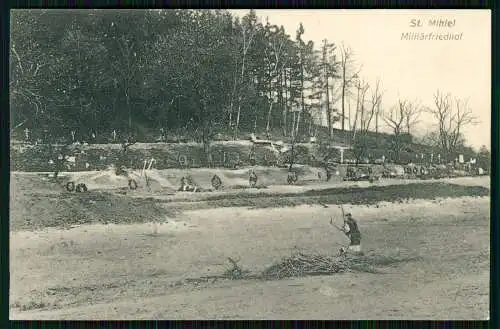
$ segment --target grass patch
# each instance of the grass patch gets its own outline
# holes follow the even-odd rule
[[[350,200],[350,203],[364,204],[365,203],[385,201],[396,201],[410,198],[417,199],[434,199],[438,197],[486,196],[490,195],[489,189],[478,186],[467,186],[438,182],[430,183],[415,183],[396,185],[381,186],[359,187],[331,188],[325,189],[311,190],[299,193],[277,193],[273,194],[267,193],[256,193],[245,195],[245,198],[259,198],[276,196],[278,195],[285,198],[290,197],[321,197],[325,196],[334,197]],[[206,201],[215,201],[227,198],[227,196],[220,195],[206,197]]]
[[[239,207],[263,208],[276,207],[290,207],[307,204],[345,204],[366,205],[375,204],[381,202],[403,202],[403,200],[412,199],[434,200],[437,198],[453,198],[470,196],[477,197],[485,197],[491,195],[488,188],[477,186],[467,186],[437,182],[432,183],[415,183],[404,185],[374,186],[366,188],[357,187],[339,188],[333,188],[318,190],[314,190],[298,193],[243,193],[236,195],[219,195],[207,196],[202,199],[198,199],[194,201],[198,208]],[[190,209],[188,199],[186,203],[180,207],[184,209]],[[164,202],[168,203],[177,201],[171,200],[158,200],[158,202]]]

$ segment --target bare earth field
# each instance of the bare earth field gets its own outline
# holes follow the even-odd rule
[[[307,186],[269,186],[267,190],[231,191],[196,194],[195,198],[186,193],[172,193],[161,187],[156,191],[117,193],[119,189],[102,191],[92,189],[86,194],[71,194],[38,176],[13,173],[11,178],[10,291],[10,319],[25,319],[489,319],[489,251],[490,205],[488,177],[455,179],[445,182],[380,182],[373,187],[339,183],[312,183]],[[342,204],[358,220],[362,233],[365,256],[378,271],[372,272],[355,270],[329,275],[300,277],[280,280],[205,278],[222,274],[229,266],[228,257],[238,260],[238,265],[252,273],[257,273],[289,256],[295,248],[311,253],[333,255],[348,240],[328,223],[331,216],[339,223],[342,215],[336,204]]]

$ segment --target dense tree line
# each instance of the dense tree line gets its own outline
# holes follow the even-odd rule
[[[284,135],[292,136],[299,131],[311,133],[313,129],[311,109],[320,105],[319,99],[333,76],[334,58],[316,51],[313,43],[303,40],[304,27],[300,24],[294,37],[287,35],[282,27],[259,21],[254,11],[239,19],[222,10],[60,10],[18,10],[11,14],[11,60],[10,64],[12,125],[25,122],[25,127],[50,127],[51,131],[84,127],[98,131],[114,127],[123,131],[133,132],[136,126],[144,125],[149,127],[173,129],[183,128],[190,129],[199,128],[199,137],[206,138],[217,128],[252,130],[259,126],[268,130],[280,128]],[[329,113],[331,123],[334,116]]]
[[[14,10],[11,15],[10,72],[11,122],[13,127],[22,125],[33,130],[47,128],[53,136],[69,136],[69,130],[107,132],[116,129],[124,135],[136,135],[141,126],[173,132],[190,132],[208,148],[215,133],[224,132],[236,138],[238,132],[265,131],[279,131],[282,136],[292,141],[298,136],[314,136],[318,128],[313,118],[320,113],[327,120],[329,137],[333,139],[333,124],[339,121],[355,150],[357,159],[366,156],[368,149],[379,142],[370,136],[379,130],[379,122],[385,122],[393,131],[391,148],[392,158],[397,159],[408,138],[411,144],[410,132],[424,106],[401,99],[393,108],[381,109],[383,90],[380,80],[372,87],[362,79],[351,48],[325,40],[317,45],[303,38],[306,27],[299,23],[294,35],[288,35],[282,27],[259,19],[253,10],[240,19],[223,10]],[[433,144],[452,155],[462,141],[462,127],[473,120],[465,104],[457,100],[458,120],[452,131],[441,124]],[[433,114],[438,122],[454,119],[452,99],[437,93]],[[356,105],[352,114],[349,100],[354,100]],[[333,109],[335,103],[341,103],[341,109]]]

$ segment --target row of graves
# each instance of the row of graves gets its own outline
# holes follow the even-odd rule
[[[335,156],[325,162],[313,140],[309,144],[295,145],[293,152],[291,145],[278,141],[260,139],[252,134],[250,138],[250,146],[212,145],[210,167],[233,168],[260,165],[265,166],[286,167],[290,164],[292,155],[294,163],[320,167],[336,172],[339,165],[362,168],[366,167],[374,169],[383,177],[393,177],[424,178],[430,176],[469,176],[487,174],[486,168],[479,168],[474,158],[465,160],[463,155],[459,155],[455,160],[446,162],[439,154],[429,153],[401,152],[400,161],[392,161],[391,153],[386,157],[383,150],[373,150],[369,156],[356,161],[350,148],[346,146],[338,146]],[[156,169],[179,168],[195,168],[207,166],[201,159],[206,157],[200,145],[177,144],[173,143],[163,147],[146,149],[130,148],[136,142],[129,140],[104,148],[94,147],[85,142],[79,143],[73,130],[70,137],[74,141],[62,151],[46,145],[35,147],[28,145],[23,146],[27,150],[11,152],[11,169],[26,171],[53,171],[58,163],[64,162],[62,170],[73,171],[100,170],[107,169],[113,162],[129,168],[140,169],[154,165]],[[110,135],[114,141],[118,138],[117,130],[113,130]],[[26,138],[31,136],[26,129]],[[95,137],[95,133],[90,133],[91,137]]]

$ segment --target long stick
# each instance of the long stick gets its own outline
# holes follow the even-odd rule
[[[156,164],[156,159],[152,158],[151,158],[149,162],[148,170],[151,170],[153,164]]]
[[[147,160],[144,160],[144,163],[143,168],[141,172],[141,176],[145,174],[145,172],[147,164]]]
[[[333,217],[331,217],[330,224],[337,229],[342,232],[343,232],[345,231],[333,223]]]
[[[149,182],[149,177],[148,177],[146,172],[144,172],[144,175],[146,183],[147,186],[149,191],[151,191],[150,180]]]

